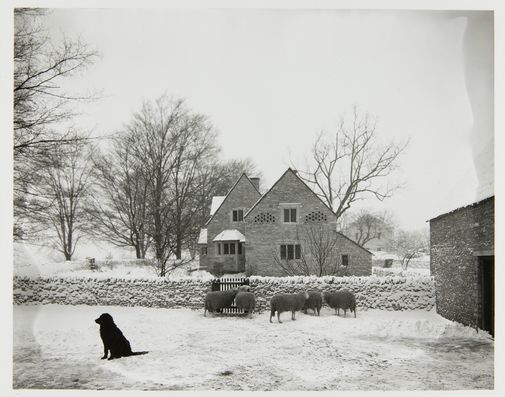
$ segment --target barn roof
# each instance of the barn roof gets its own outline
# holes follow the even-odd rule
[[[455,213],[464,209],[472,207],[477,206],[489,200],[494,199],[494,194],[490,196],[476,202],[463,206],[457,208],[448,212],[439,215],[433,218],[428,219],[427,222],[432,222],[430,221],[436,220],[442,217]]]

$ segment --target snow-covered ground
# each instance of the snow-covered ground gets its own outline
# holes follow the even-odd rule
[[[288,312],[281,316],[283,323],[269,323],[269,313],[255,314],[252,319],[236,316],[204,316],[201,310],[128,307],[72,306],[14,306],[14,388],[142,389],[147,390],[443,390],[489,389],[494,385],[493,369],[494,343],[489,335],[447,320],[430,311],[395,312],[373,310],[358,312],[357,317],[336,317],[327,307],[323,309],[320,317],[298,313],[296,321],[291,321]],[[133,350],[148,350],[150,354],[109,361],[100,359],[103,352],[95,319],[103,312],[110,313],[132,345]]]
[[[97,269],[91,270],[86,258],[69,261],[61,261],[61,255],[56,255],[53,250],[24,243],[14,243],[14,275],[31,277],[42,276],[78,277],[107,278],[140,278],[144,279],[157,278],[156,271],[153,266],[147,265],[130,258],[111,259],[106,257],[96,258],[96,263]],[[206,271],[195,270],[198,266],[198,259],[187,263],[180,267],[173,270],[168,277],[177,279],[186,278],[209,280],[215,277]]]

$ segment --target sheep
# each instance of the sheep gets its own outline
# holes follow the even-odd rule
[[[303,307],[304,313],[307,314],[307,309],[311,309],[314,311],[314,315],[316,315],[316,309],[318,317],[320,314],[320,310],[322,306],[322,296],[320,292],[318,291],[308,291],[308,296],[309,296],[305,303]]]
[[[238,291],[237,289],[232,289],[225,291],[212,291],[207,293],[205,298],[204,311],[204,317],[207,311],[212,312],[231,306],[236,295]]]
[[[339,310],[342,309],[344,310],[344,317],[348,308],[352,312],[354,312],[354,317],[356,317],[356,300],[353,292],[346,289],[335,292],[324,292],[324,300],[331,308],[335,309],[335,314],[339,315]]]
[[[295,320],[295,312],[301,310],[309,296],[307,292],[303,292],[296,294],[290,294],[286,293],[274,295],[270,301],[271,313],[269,321],[272,323],[272,318],[275,314],[276,310],[277,312],[278,323],[282,323],[280,316],[281,313],[287,311],[291,311],[292,315],[292,320]]]
[[[249,286],[244,285],[238,288],[237,294],[235,298],[235,303],[238,308],[243,310],[249,314],[249,318],[252,318],[252,314],[255,308],[256,301],[253,293],[249,291]]]

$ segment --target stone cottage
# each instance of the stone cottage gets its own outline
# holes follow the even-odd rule
[[[494,195],[480,201],[438,216],[429,220],[430,226],[430,270],[435,280],[437,312],[446,318],[471,326],[477,327],[494,334]]]
[[[225,272],[245,272],[252,275],[279,276],[290,274],[311,274],[332,273],[354,275],[370,275],[372,266],[372,253],[336,231],[336,215],[299,177],[295,171],[288,169],[263,196],[258,191],[259,180],[242,175],[225,197],[213,197],[210,219],[201,231],[198,242],[200,249],[200,267],[216,273]]]

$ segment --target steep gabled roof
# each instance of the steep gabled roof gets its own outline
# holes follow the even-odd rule
[[[371,255],[375,255],[373,253],[364,247],[348,237],[342,233],[337,231],[335,231],[335,233],[343,237],[358,247],[367,252],[371,254]]]
[[[223,205],[226,201],[231,193],[235,188],[244,176],[247,180],[256,191],[257,191],[259,195],[260,193],[256,187],[247,176],[245,173],[241,173],[243,174],[241,175],[230,189],[224,198],[219,205],[211,215],[210,219],[206,222],[206,226],[207,225],[211,222],[215,215]]]
[[[323,200],[299,177],[295,171],[290,168],[288,168],[282,175],[271,187],[268,191],[259,198],[256,202],[247,212],[244,216],[245,219],[251,211],[266,197],[285,176],[288,172],[290,172],[312,193],[323,205],[327,207],[330,212],[335,215],[336,215],[332,209]]]
[[[226,196],[214,196],[212,199],[210,212],[210,216],[212,216],[217,210],[220,206],[224,200]]]
[[[201,228],[200,231],[199,237],[197,243],[198,244],[207,244],[207,229],[205,228]]]

